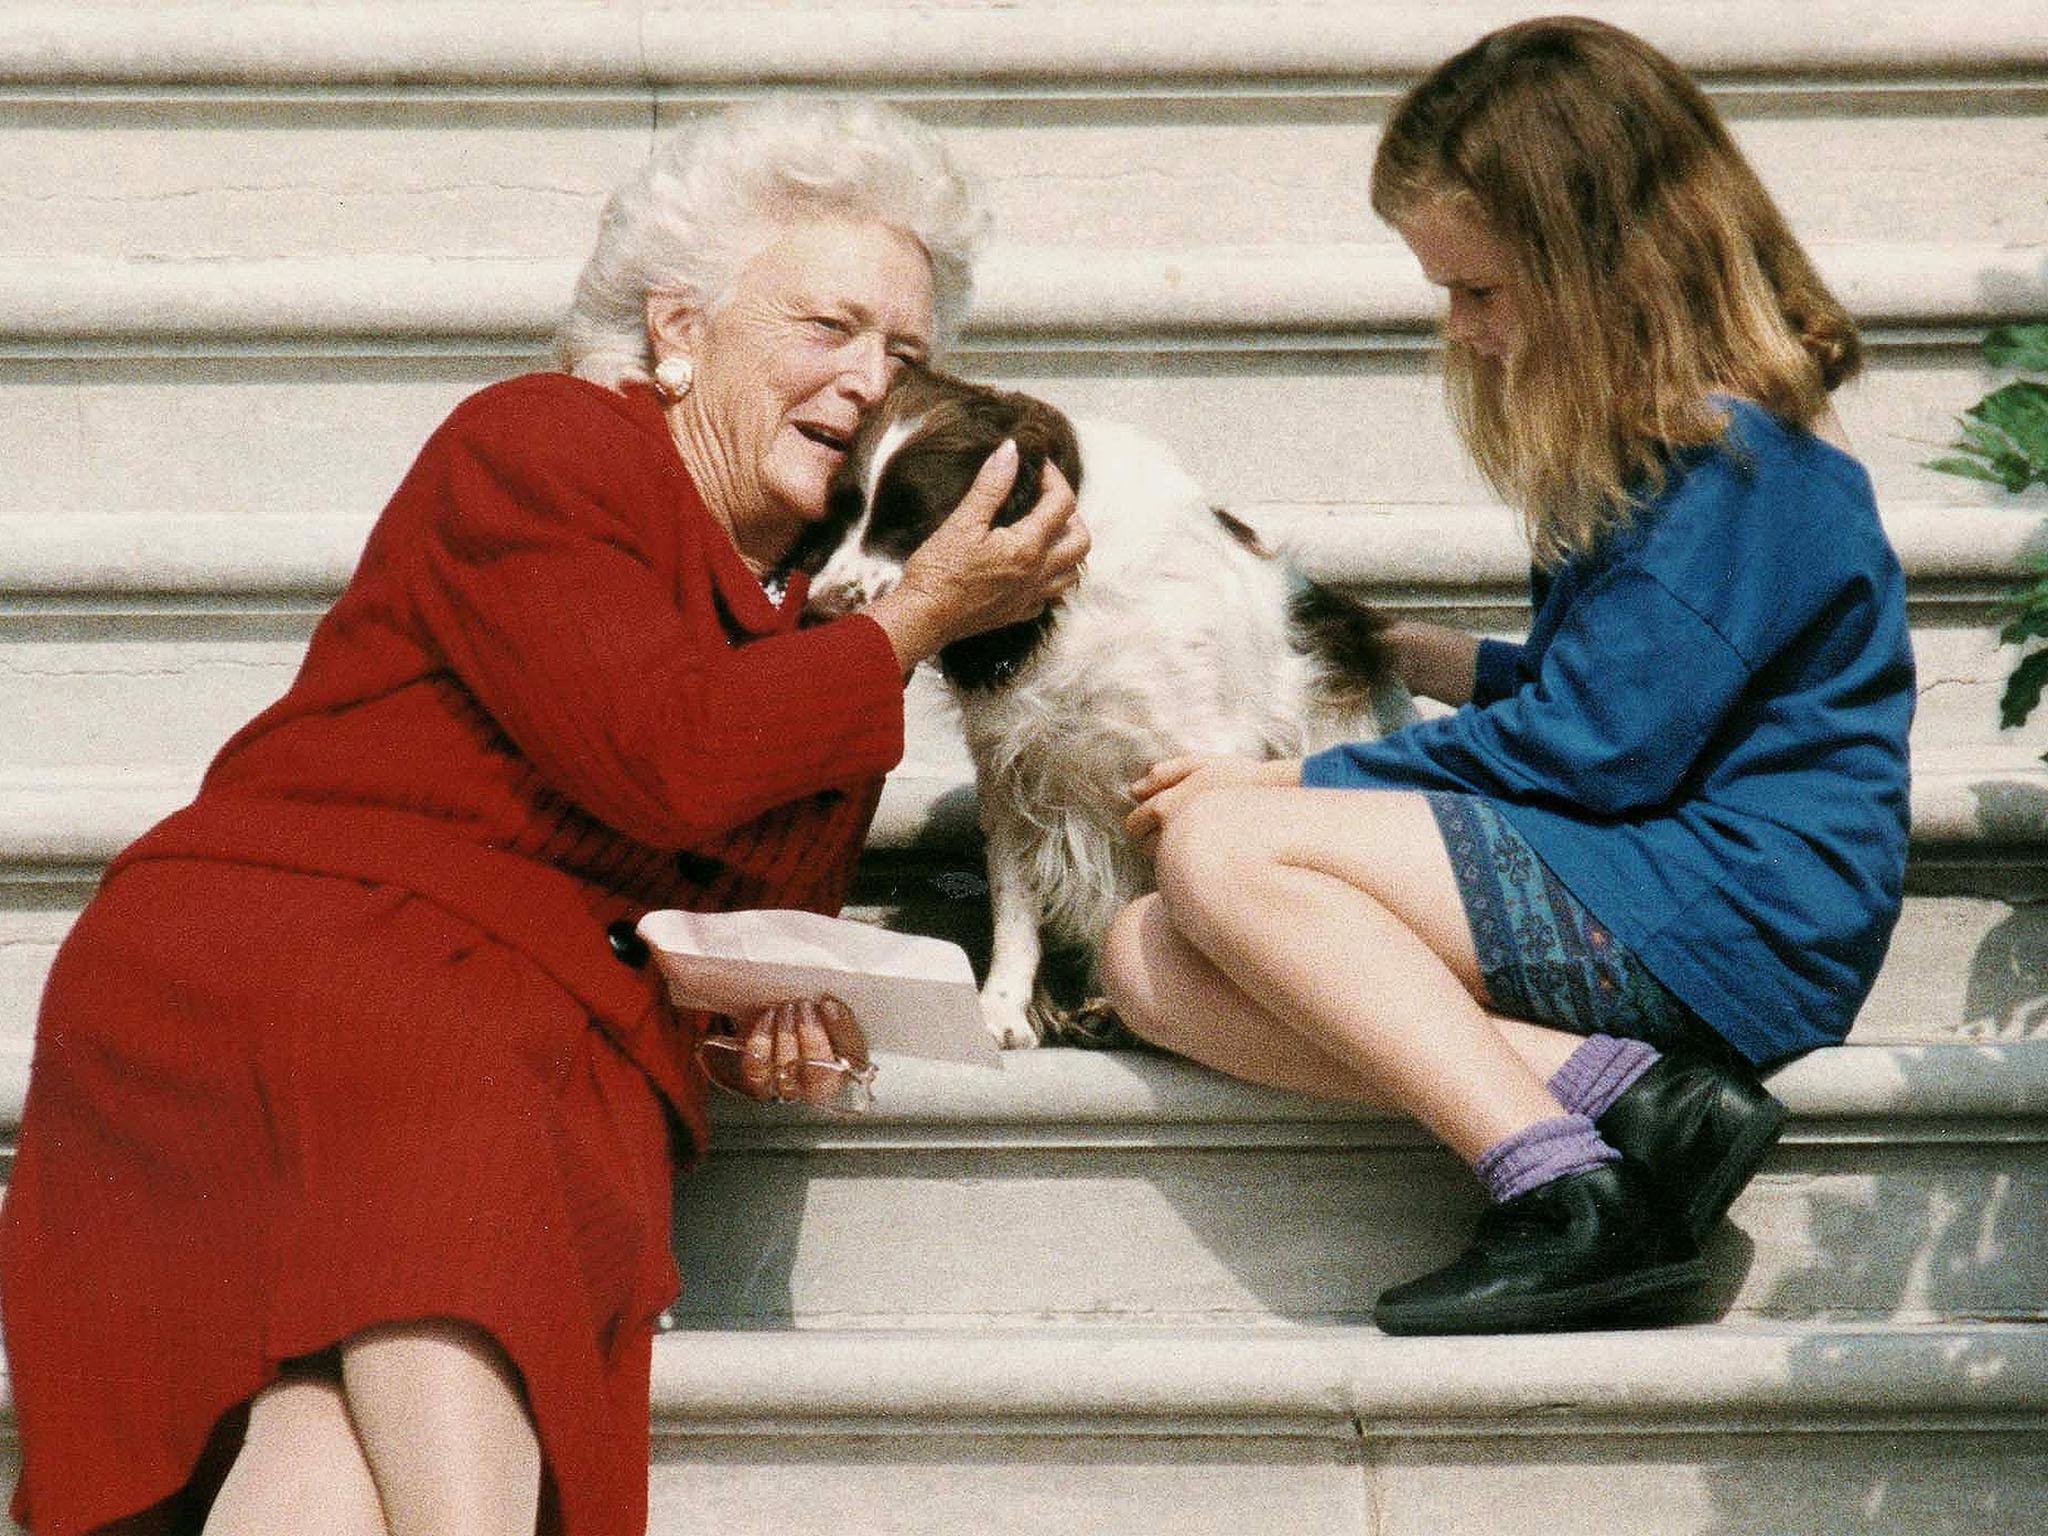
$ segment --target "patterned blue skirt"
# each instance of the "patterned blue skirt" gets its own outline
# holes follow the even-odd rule
[[[1487,993],[1496,1012],[1580,1034],[1600,1033],[1642,1040],[1662,1050],[1682,1042],[1694,1045],[1717,1043],[1718,1038],[1576,899],[1489,801],[1472,795],[1425,791],[1453,865]]]

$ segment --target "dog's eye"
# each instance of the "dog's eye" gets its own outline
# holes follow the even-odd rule
[[[938,512],[922,490],[907,483],[901,477],[891,476],[884,479],[872,500],[865,542],[870,551],[900,560],[908,559],[951,508],[950,504]]]

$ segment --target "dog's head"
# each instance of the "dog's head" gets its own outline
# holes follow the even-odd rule
[[[1082,471],[1074,430],[1060,411],[1030,396],[978,386],[926,367],[902,371],[886,396],[865,414],[848,452],[828,485],[826,514],[806,531],[788,556],[788,565],[812,575],[809,604],[811,611],[836,615],[864,606],[895,585],[907,560],[961,502],[989,454],[1008,437],[1019,449],[1019,473],[993,523],[1001,527],[1024,517],[1039,499],[1045,462],[1052,461],[1078,492]],[[1028,655],[1051,622],[1050,611],[1033,620],[948,645],[938,658],[942,670],[955,685],[975,687],[1002,680]]]

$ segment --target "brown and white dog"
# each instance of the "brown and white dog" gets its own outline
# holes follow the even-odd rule
[[[975,775],[993,906],[993,951],[981,1003],[991,1034],[1002,1047],[1035,1045],[1057,1012],[1038,983],[1043,931],[1094,956],[1116,911],[1153,887],[1151,866],[1124,834],[1129,784],[1154,762],[1181,753],[1235,753],[1268,759],[1378,735],[1413,716],[1411,703],[1385,663],[1378,613],[1296,572],[1243,523],[1212,505],[1163,445],[1124,425],[1067,418],[1046,403],[921,369],[904,371],[886,398],[866,415],[830,488],[827,514],[792,552],[791,563],[812,573],[811,609],[841,613],[870,602],[898,580],[905,560],[958,504],[987,455],[1007,436],[1018,441],[1021,470],[997,524],[1017,520],[1035,504],[1048,458],[1074,486],[1093,544],[1079,585],[1034,620],[959,641],[936,658],[960,710]]]

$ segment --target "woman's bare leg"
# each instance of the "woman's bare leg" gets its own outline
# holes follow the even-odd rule
[[[497,1343],[479,1327],[443,1318],[372,1328],[342,1345],[342,1374],[348,1405],[393,1536],[532,1536],[537,1519],[541,1466],[539,1443],[516,1371]]]
[[[389,1536],[381,1505],[337,1376],[308,1374],[280,1380],[253,1399],[245,1440],[214,1502],[204,1528],[204,1536],[274,1536],[285,1531],[310,1536]]]
[[[1163,966],[1152,1023],[1173,1011],[1179,1048],[1226,1070],[1268,1081],[1283,1071],[1289,1086],[1394,1104],[1416,1118],[1467,1161],[1521,1129],[1564,1113],[1544,1083],[1577,1038],[1527,1025],[1507,1027],[1476,1000],[1482,989],[1462,900],[1432,812],[1421,796],[1400,793],[1247,788],[1215,791],[1183,809],[1169,824],[1157,850],[1160,890],[1155,917],[1208,965],[1191,967],[1153,927],[1147,948],[1143,907],[1121,924],[1107,968],[1111,994],[1143,1021],[1149,1013],[1142,962],[1148,955]],[[1166,1000],[1181,986],[1214,1005],[1238,991],[1256,1010],[1238,1026],[1263,1018],[1281,1027],[1261,1073],[1254,1041],[1215,1037],[1232,1026]]]

